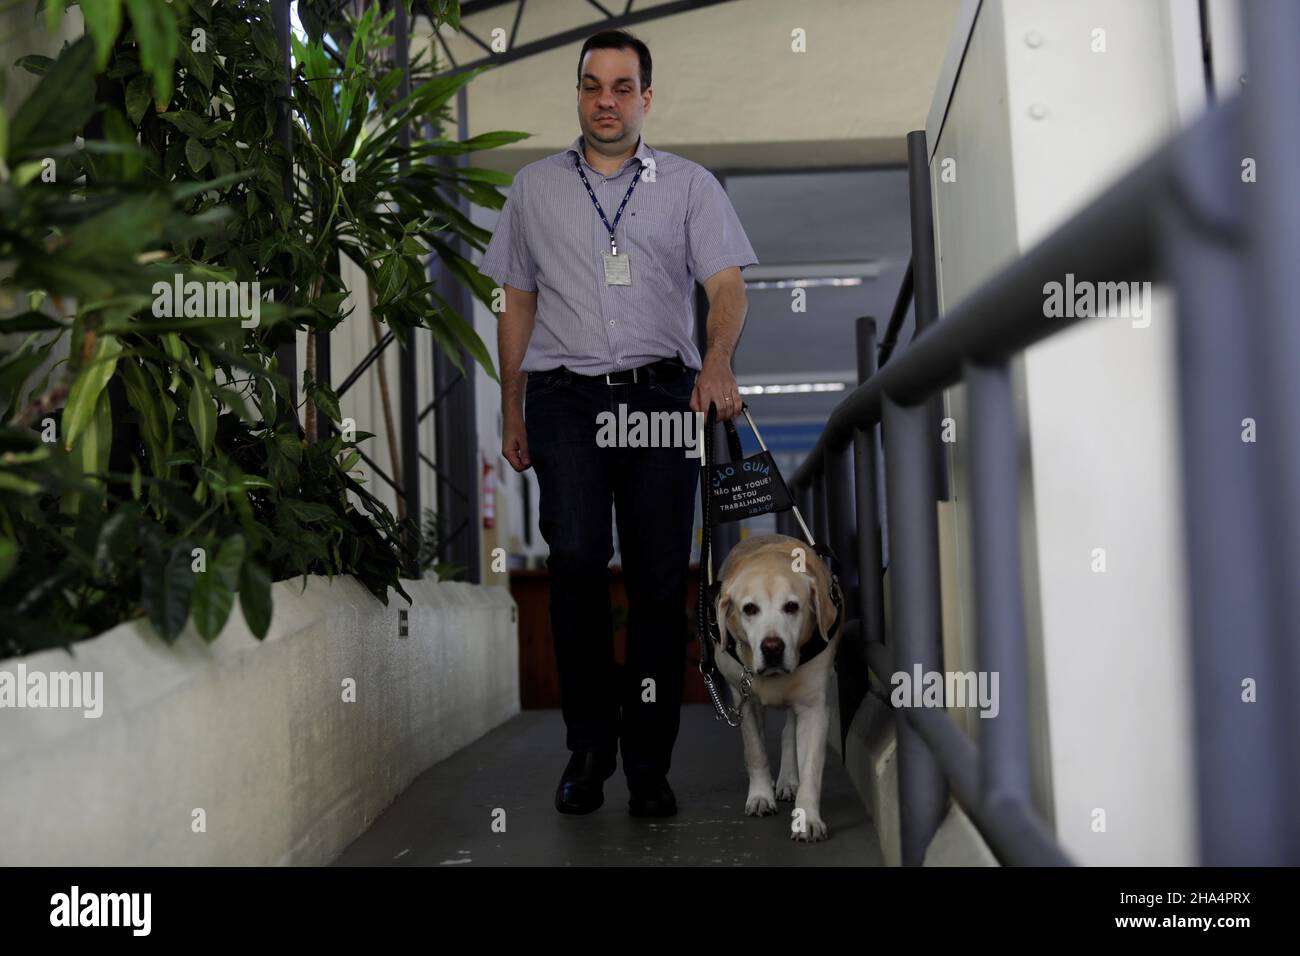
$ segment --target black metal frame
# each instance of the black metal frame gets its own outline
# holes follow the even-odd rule
[[[1169,280],[1177,291],[1181,417],[1202,865],[1271,865],[1300,863],[1300,710],[1294,688],[1300,677],[1300,591],[1293,582],[1300,557],[1300,333],[1292,320],[1294,253],[1300,246],[1300,184],[1285,174],[1240,187],[1242,157],[1254,157],[1260,169],[1283,170],[1300,149],[1300,119],[1288,105],[1300,78],[1288,41],[1300,34],[1300,5],[1264,1],[1246,7],[1252,83],[1243,95],[1218,104],[1034,248],[920,333],[891,361],[873,373],[874,321],[858,322],[861,384],[834,410],[817,445],[789,482],[799,499],[840,542],[855,524],[840,493],[827,490],[827,474],[840,484],[847,445],[855,446],[857,515],[880,515],[873,460],[877,429],[884,425],[893,622],[886,637],[880,603],[880,540],[875,527],[838,553],[862,572],[857,621],[849,623],[845,652],[887,684],[893,671],[941,670],[933,426],[926,404],[944,389],[964,380],[970,397],[971,489],[979,665],[1000,677],[1000,714],[981,723],[979,749],[944,712],[919,708],[896,709],[903,863],[919,866],[952,792],[1003,864],[1069,863],[1030,801],[1026,654],[1018,526],[1018,468],[1010,362],[1018,352],[1082,320],[1043,316],[1043,284],[1073,272],[1077,281]],[[1231,454],[1244,408],[1274,426],[1267,447]],[[1261,689],[1256,703],[1242,703],[1240,681],[1253,676]],[[932,268],[915,269],[918,302],[933,278]],[[928,160],[924,178],[913,177],[912,188],[929,192]]]

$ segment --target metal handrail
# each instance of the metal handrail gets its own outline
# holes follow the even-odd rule
[[[883,366],[891,356],[897,344],[899,334],[912,304],[914,284],[913,262],[909,260],[907,268],[900,285],[886,328],[885,335],[879,345],[877,364]]]
[[[1235,308],[1242,320],[1232,334],[1247,335],[1244,305],[1206,294],[1216,277],[1241,272],[1244,257],[1260,253],[1241,239],[1247,228],[1218,199],[1238,175],[1247,115],[1267,116],[1259,91],[1254,102],[1238,97],[1213,107],[1040,243],[919,334],[897,357],[864,379],[832,412],[821,437],[789,481],[793,493],[838,540],[831,546],[850,563],[880,568],[880,542],[853,530],[879,514],[873,465],[864,470],[864,450],[874,450],[878,426],[884,429],[893,621],[888,644],[872,639],[881,610],[869,605],[868,580],[859,590],[861,624],[851,623],[849,647],[888,685],[891,670],[941,669],[937,535],[928,402],[950,385],[967,383],[972,433],[970,501],[973,527],[978,654],[982,669],[1000,673],[1000,716],[982,722],[979,749],[946,714],[904,707],[898,726],[903,863],[918,866],[943,815],[949,788],[1003,863],[1065,863],[1068,859],[1033,811],[1029,790],[1027,675],[1018,536],[1016,418],[1009,363],[1017,353],[1084,320],[1084,316],[1047,317],[1042,307],[1044,284],[1073,272],[1077,282],[1150,280],[1165,275],[1177,288],[1185,400],[1205,385],[1187,359],[1225,324],[1223,310]],[[1280,733],[1256,733],[1249,743],[1225,738],[1220,721],[1244,729],[1257,712],[1216,701],[1198,722],[1202,788],[1201,825],[1203,862],[1296,859],[1297,846],[1276,848],[1295,813],[1296,796],[1284,789],[1289,741]],[[1189,550],[1200,613],[1193,615],[1193,653],[1198,683],[1212,679],[1207,662],[1223,662],[1222,633],[1206,625],[1231,619],[1232,593],[1203,538]],[[1186,504],[1190,524],[1226,510],[1223,491],[1194,478],[1209,458],[1199,422],[1185,415],[1182,422],[1189,484]],[[1267,628],[1258,627],[1238,640],[1246,658],[1285,659]],[[1254,539],[1240,539],[1245,563],[1263,560],[1257,552],[1288,553],[1261,527]],[[1223,781],[1204,769],[1229,766],[1245,777]],[[874,346],[874,320],[862,320],[858,336],[871,336]],[[1247,745],[1255,756],[1244,771],[1238,751]],[[1274,621],[1292,607],[1275,595],[1263,599],[1281,607]],[[1218,315],[1196,299],[1217,298]],[[1237,829],[1228,838],[1221,835],[1228,821]],[[1279,725],[1285,704],[1271,712]],[[1262,404],[1277,395],[1253,395]]]

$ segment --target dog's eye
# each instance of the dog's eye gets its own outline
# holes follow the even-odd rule
[[[759,610],[756,604],[749,602],[744,605],[742,609],[743,613],[750,616],[757,614]]]
[[[799,605],[796,601],[789,601],[784,606],[785,613],[790,614],[798,613]]]

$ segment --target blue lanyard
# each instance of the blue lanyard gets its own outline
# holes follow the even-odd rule
[[[581,157],[575,155],[575,166],[598,213],[610,236],[611,254],[617,255],[617,249],[615,239],[615,229],[621,217],[623,211],[637,183],[643,167],[638,168],[624,197],[618,208],[612,225],[610,224],[581,167]]]

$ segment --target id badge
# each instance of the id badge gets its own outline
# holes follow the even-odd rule
[[[605,281],[607,286],[630,286],[631,282],[629,257],[627,253],[616,254],[602,253]]]

